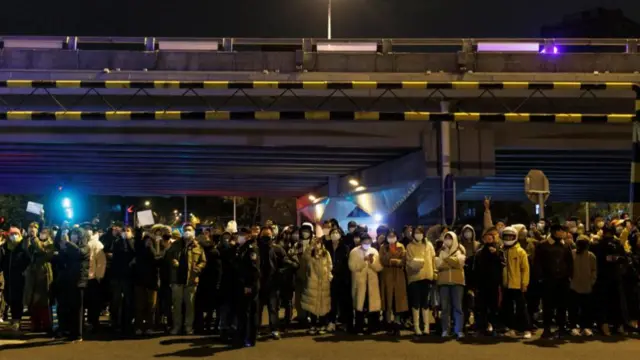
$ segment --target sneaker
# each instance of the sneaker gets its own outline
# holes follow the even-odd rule
[[[611,333],[610,328],[608,324],[603,324],[601,327],[602,335],[607,336],[611,336]]]
[[[623,336],[627,336],[627,333],[624,327],[625,326],[619,326],[616,330],[616,334],[619,335]]]
[[[146,336],[150,336],[154,334],[153,333],[151,329],[148,329],[144,331],[144,335]]]
[[[319,329],[318,332],[319,335],[323,335],[327,333],[327,329],[324,327],[323,327]]]
[[[546,339],[553,339],[554,337],[554,335],[552,331],[548,329],[545,329],[542,334],[541,338]]]
[[[583,335],[588,337],[592,337],[593,335],[593,333],[591,329],[588,328],[583,330]]]
[[[179,328],[173,328],[172,330],[171,328],[170,335],[171,335],[175,336],[179,334],[180,330]]]
[[[318,331],[315,327],[313,327],[306,332],[310,335],[315,335],[319,332]]]
[[[523,339],[531,339],[532,337],[532,333],[529,331],[525,331],[523,337]]]
[[[137,336],[141,336],[143,333],[144,332],[140,329],[138,329],[135,331],[135,335]]]
[[[10,329],[15,332],[19,332],[20,330],[20,322],[12,322],[10,326]]]
[[[276,340],[280,340],[281,338],[281,336],[279,332],[277,331],[273,331],[271,334],[272,339]]]
[[[571,330],[571,336],[578,337],[576,336],[580,336],[580,330],[577,328],[575,328]]]
[[[327,331],[330,332],[335,332],[336,328],[336,327],[335,323],[329,323],[327,327]]]
[[[441,337],[444,338],[448,338],[450,336],[448,332],[444,331],[441,333]]]
[[[504,336],[509,337],[516,337],[517,335],[515,331],[513,330],[507,330],[504,334]]]
[[[191,328],[186,328],[185,330],[185,334],[188,335],[192,335],[194,334],[194,330]]]
[[[456,334],[456,336],[457,340],[461,340],[465,338],[465,334],[462,332],[460,332]]]

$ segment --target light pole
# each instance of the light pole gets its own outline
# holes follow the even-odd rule
[[[332,36],[332,26],[331,28],[332,22],[331,16],[332,14],[332,0],[328,0],[328,12],[327,35],[327,39],[330,40],[331,40]]]

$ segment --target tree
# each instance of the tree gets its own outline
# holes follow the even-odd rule
[[[18,195],[0,195],[0,218],[5,218],[5,223],[0,225],[0,226],[5,227],[12,223],[19,224],[25,221],[27,201],[26,197]]]

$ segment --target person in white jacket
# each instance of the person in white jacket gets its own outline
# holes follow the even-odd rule
[[[372,247],[372,238],[367,234],[361,234],[361,245],[356,247],[350,252],[349,259],[349,267],[352,273],[352,297],[356,313],[355,324],[355,331],[358,333],[364,333],[364,320],[365,314],[369,314],[367,333],[372,333],[376,331],[379,325],[379,314],[381,310],[381,299],[378,273],[384,268],[380,262],[378,251]]]
[[[103,295],[101,282],[105,274],[107,261],[103,245],[99,239],[99,235],[91,224],[86,224],[82,227],[92,236],[87,244],[87,246],[90,258],[89,263],[89,272],[87,290],[87,321],[90,328],[94,330],[99,326],[99,317],[103,307]]]
[[[407,264],[406,269],[408,281],[408,287],[409,301],[411,309],[415,335],[419,336],[423,334],[428,335],[430,332],[430,318],[429,314],[431,305],[430,300],[431,289],[434,283],[437,273],[435,265],[435,250],[431,242],[426,239],[423,227],[420,226],[415,229],[413,238],[407,247]],[[424,332],[420,326],[420,315],[422,315],[422,321],[424,325]]]
[[[437,283],[439,287],[442,315],[442,337],[448,337],[450,333],[451,323],[451,315],[453,312],[454,328],[455,335],[459,339],[464,337],[463,329],[464,321],[462,306],[462,298],[464,291],[465,280],[464,273],[464,266],[466,258],[464,247],[459,245],[456,234],[450,231],[443,236],[443,246],[435,260],[438,273]]]

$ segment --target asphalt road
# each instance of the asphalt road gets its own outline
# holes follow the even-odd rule
[[[218,342],[215,336],[156,337],[133,339],[113,339],[105,337],[86,338],[83,343],[67,344],[27,334],[17,337],[3,331],[0,335],[0,360],[39,359],[89,359],[93,360],[120,359],[127,360],[160,358],[177,359],[183,358],[250,359],[270,360],[297,359],[311,360],[316,359],[351,359],[366,360],[389,359],[407,359],[452,360],[456,359],[493,360],[510,357],[520,360],[534,359],[555,360],[577,359],[620,360],[637,358],[640,347],[639,338],[578,338],[565,341],[532,339],[527,341],[510,338],[484,338],[468,337],[462,341],[446,340],[436,337],[426,337],[415,340],[407,330],[398,338],[383,334],[368,336],[334,334],[312,337],[301,331],[294,331],[287,334],[279,341],[268,340],[260,341],[255,348],[232,349]]]

